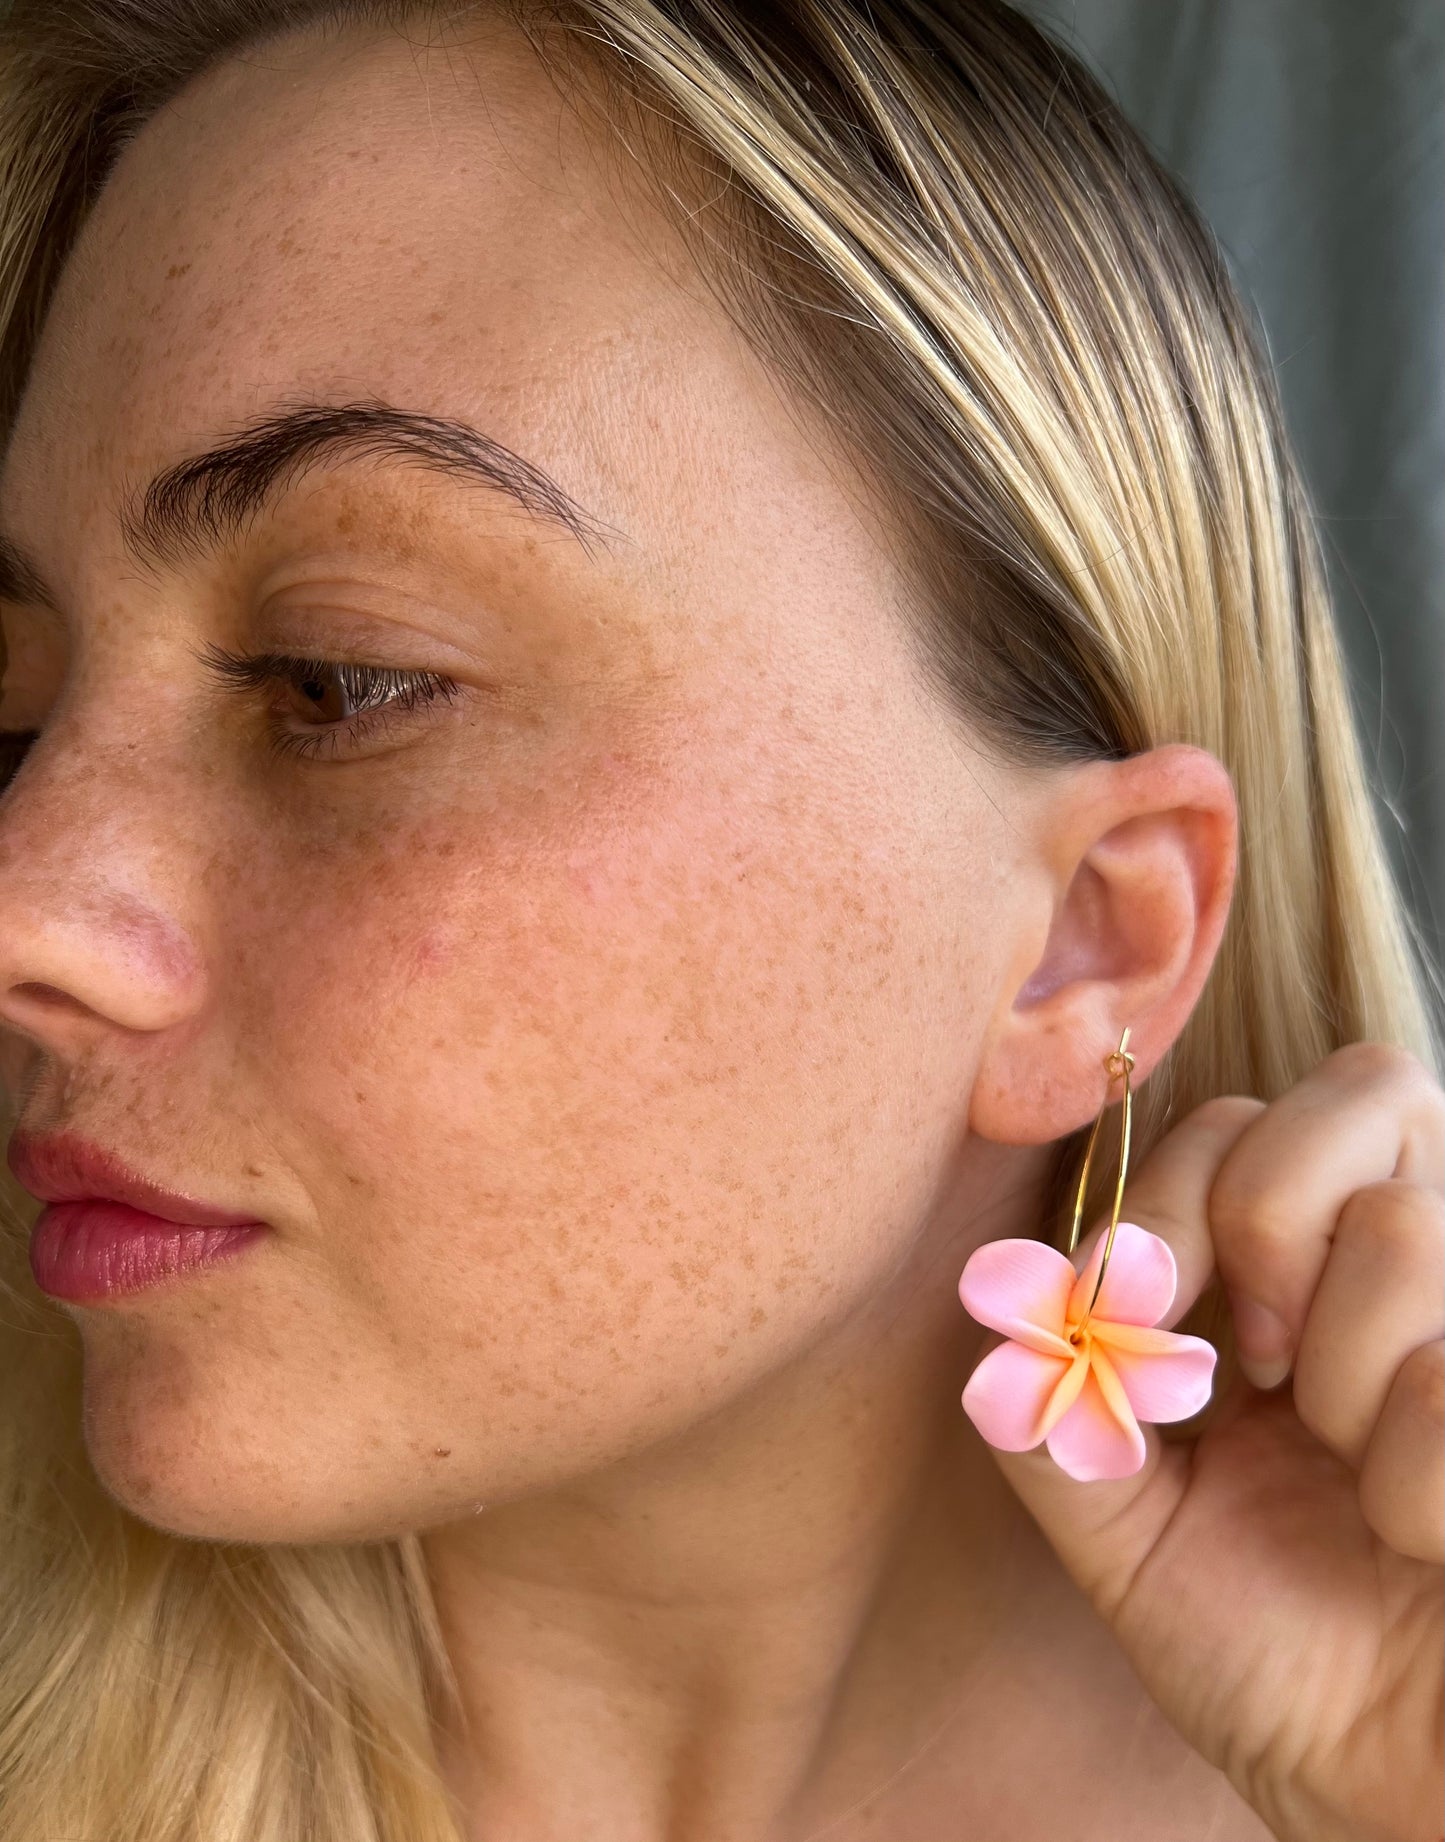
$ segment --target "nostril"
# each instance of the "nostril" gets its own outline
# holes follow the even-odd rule
[[[40,981],[24,981],[0,989],[0,1022],[33,1036],[80,1013],[90,1018],[96,1014],[76,993]]]
[[[11,988],[12,995],[21,995],[43,1005],[71,1002],[69,996],[58,988],[39,982],[30,981],[17,984]]]

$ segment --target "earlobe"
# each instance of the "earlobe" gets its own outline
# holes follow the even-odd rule
[[[979,1136],[1003,1144],[1047,1143],[1081,1127],[1097,1110],[1098,1064],[1127,1026],[1141,1084],[1183,1028],[1209,976],[1227,919],[1236,871],[1237,813],[1233,787],[1223,763],[1202,749],[1173,743],[1118,762],[1086,764],[1076,783],[1054,791],[1039,813],[1039,850],[1052,869],[1056,896],[1043,952],[1032,965],[1012,969],[1002,988],[976,1074],[968,1124]]]
[[[1098,1000],[1105,988],[1078,980],[1068,987],[1061,1004],[1051,1002],[1007,1019],[986,1046],[972,1090],[968,1129],[981,1138],[1005,1145],[1047,1144],[1076,1130],[1097,1112],[1098,1073],[1103,1053],[1096,1046],[1111,1037],[1116,1044],[1128,1020],[1116,1026],[1113,1013]],[[1162,1055],[1166,1043],[1136,1050],[1139,1034],[1131,1026],[1130,1049],[1136,1056],[1135,1086],[1139,1086]]]

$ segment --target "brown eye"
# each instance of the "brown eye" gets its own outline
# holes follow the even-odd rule
[[[305,717],[301,729],[280,728],[272,733],[271,742],[277,753],[302,756],[335,755],[341,748],[359,743],[377,726],[387,725],[397,713],[408,713],[441,700],[449,701],[461,691],[456,681],[436,673],[328,661],[278,653],[237,655],[210,645],[201,651],[202,661],[228,688],[247,695],[280,687],[290,693],[293,711]]]
[[[341,684],[330,680],[318,671],[305,677],[293,680],[291,686],[303,701],[310,705],[308,713],[317,715],[325,722],[342,721],[354,713],[348,693]],[[333,673],[333,679],[339,680],[340,672],[338,667]]]

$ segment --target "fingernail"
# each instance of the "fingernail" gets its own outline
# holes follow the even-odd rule
[[[1230,1297],[1241,1369],[1254,1387],[1266,1391],[1277,1387],[1289,1373],[1292,1363],[1291,1337],[1287,1326],[1277,1314],[1247,1295],[1231,1292]]]

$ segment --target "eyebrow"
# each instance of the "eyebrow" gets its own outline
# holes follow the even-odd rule
[[[507,495],[532,516],[566,531],[592,556],[592,543],[622,533],[584,510],[548,473],[467,423],[399,408],[373,398],[349,403],[290,403],[243,427],[239,433],[157,472],[141,494],[131,493],[119,519],[127,555],[143,570],[174,568],[241,535],[277,492],[322,462],[364,457],[406,462]],[[0,598],[60,611],[59,600],[25,550],[0,533]]]

